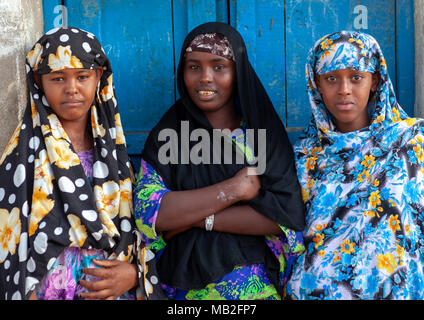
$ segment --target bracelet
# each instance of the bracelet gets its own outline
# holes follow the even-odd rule
[[[213,230],[214,220],[214,214],[211,215],[205,218],[205,227],[206,231],[211,231]]]

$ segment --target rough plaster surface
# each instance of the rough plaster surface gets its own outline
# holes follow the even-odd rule
[[[2,153],[19,121],[23,114],[26,104],[25,57],[27,53],[42,34],[43,21],[42,12],[42,0],[0,0],[0,64],[1,68],[0,77],[0,154]]]

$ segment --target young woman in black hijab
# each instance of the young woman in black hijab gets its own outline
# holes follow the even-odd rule
[[[304,209],[294,165],[292,149],[285,130],[265,90],[248,60],[245,44],[240,34],[228,24],[214,22],[201,25],[190,32],[184,42],[178,67],[177,84],[181,98],[169,109],[149,135],[142,153],[141,169],[134,193],[136,223],[144,238],[144,280],[146,299],[279,299],[293,261],[303,250],[301,231],[304,227]],[[266,134],[260,135],[261,129],[266,129]],[[254,138],[248,135],[254,131]],[[257,167],[251,165],[256,161]]]

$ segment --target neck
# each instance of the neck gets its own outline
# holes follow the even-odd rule
[[[225,107],[213,112],[205,112],[205,114],[213,128],[218,129],[229,129],[232,131],[240,127],[240,123],[242,116],[237,114],[233,102],[226,107]]]
[[[66,121],[61,120],[62,125],[65,131],[69,137],[74,148],[75,152],[87,151],[93,148],[93,141],[91,132],[89,132],[88,127],[88,117],[86,117],[85,120],[77,121]]]
[[[343,133],[353,132],[369,126],[370,124],[370,120],[368,116],[365,118],[360,120],[360,121],[353,123],[352,122],[346,123],[341,123],[338,121],[336,121],[336,126],[339,131]]]

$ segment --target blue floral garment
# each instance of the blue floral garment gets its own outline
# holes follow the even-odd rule
[[[296,164],[304,201],[307,207],[306,226],[304,233],[306,251],[296,262],[286,288],[287,296],[296,299],[424,299],[424,276],[423,272],[424,250],[423,224],[424,214],[424,151],[423,120],[408,117],[397,102],[382,51],[374,38],[366,34],[342,31],[324,37],[317,42],[310,52],[306,66],[306,77],[313,118],[305,134],[295,145]],[[336,130],[332,117],[326,109],[314,80],[315,75],[346,68],[370,73],[379,72],[381,77],[375,95],[367,105],[371,120],[370,126],[354,132],[341,133]]]
[[[161,233],[155,231],[155,223],[162,199],[165,193],[170,191],[166,186],[158,173],[147,162],[142,159],[138,181],[134,193],[134,206],[137,227],[141,231],[143,240],[145,244],[143,255],[145,259],[144,274],[145,291],[147,295],[154,296],[155,285],[159,284],[167,299],[208,300],[227,300],[282,299],[267,274],[263,264],[256,264],[245,266],[236,266],[233,271],[216,281],[199,290],[183,290],[160,284],[158,276],[153,272],[154,268],[152,264],[154,257],[159,258],[166,245]],[[273,235],[265,237],[266,242],[280,262],[280,279],[282,287],[286,282],[292,265],[295,260],[304,249],[301,232],[296,232],[280,225],[283,235]],[[249,160],[253,156],[252,149],[246,144],[245,129],[236,131],[236,135],[232,136],[233,142],[237,144]]]

